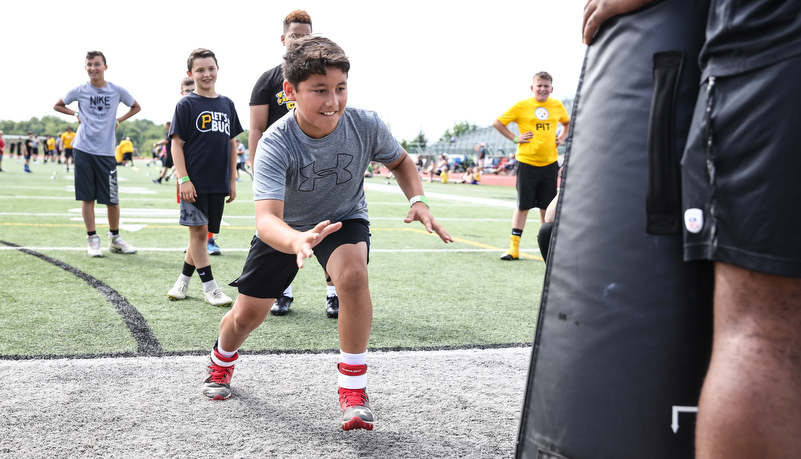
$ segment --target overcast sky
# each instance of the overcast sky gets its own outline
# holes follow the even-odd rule
[[[554,97],[561,99],[574,97],[585,48],[580,39],[581,15],[585,0],[526,0],[465,2],[429,0],[381,1],[212,1],[140,0],[131,2],[70,0],[21,0],[4,2],[0,22],[3,46],[0,94],[0,119],[19,121],[49,115],[70,119],[52,109],[55,102],[71,88],[89,80],[83,66],[86,50],[103,50],[108,60],[106,79],[127,88],[143,108],[135,119],[148,119],[160,124],[170,119],[179,94],[179,82],[186,74],[186,58],[193,49],[205,46],[216,53],[220,68],[216,91],[233,99],[245,130],[249,128],[249,99],[254,84],[262,73],[280,63],[284,50],[280,41],[283,18],[293,9],[305,9],[312,17],[314,31],[339,43],[351,60],[348,104],[376,111],[390,126],[397,140],[414,138],[421,129],[431,143],[459,121],[486,127],[516,101],[531,96],[530,87],[533,74],[543,69],[554,75]]]

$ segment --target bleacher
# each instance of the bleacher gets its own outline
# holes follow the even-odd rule
[[[516,152],[517,146],[498,132],[494,127],[490,126],[468,132],[451,140],[442,140],[424,147],[410,146],[408,154],[422,157],[424,161],[423,169],[427,167],[443,153],[447,154],[452,170],[459,171],[468,166],[475,164],[476,154],[475,146],[484,142],[488,157],[485,163],[485,172],[489,172],[499,164],[503,158],[507,158],[507,162]],[[507,127],[516,135],[521,134],[516,123],[511,123]],[[558,150],[560,163],[564,154],[565,147],[561,146]]]

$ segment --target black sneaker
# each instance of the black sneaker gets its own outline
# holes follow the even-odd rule
[[[339,305],[338,296],[326,297],[326,313],[328,318],[334,318],[334,319],[338,318],[339,309]]]
[[[280,298],[276,299],[270,311],[271,315],[282,316],[287,315],[290,307],[293,301],[293,297],[285,296],[281,296]]]

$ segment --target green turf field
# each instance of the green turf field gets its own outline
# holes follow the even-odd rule
[[[59,165],[32,165],[33,174],[25,174],[15,158],[5,157],[0,175],[0,266],[0,358],[25,358],[47,356],[205,354],[216,337],[219,320],[228,309],[205,304],[199,279],[193,279],[186,301],[170,302],[166,295],[181,269],[188,231],[177,224],[178,212],[173,181],[158,185],[151,182],[159,170],[138,160],[135,167],[119,168],[122,236],[140,250],[136,255],[116,255],[107,252],[105,206],[95,207],[104,258],[87,257],[84,230],[79,203],[74,200],[72,175]],[[434,215],[457,241],[447,245],[425,232],[419,223],[403,223],[409,205],[394,181],[378,177],[365,180],[371,219],[372,243],[369,268],[375,318],[369,347],[413,349],[528,344],[532,343],[545,266],[537,249],[538,211],[531,212],[518,261],[504,262],[498,259],[508,243],[515,190],[509,187],[424,183]],[[336,322],[324,314],[325,286],[321,267],[312,259],[293,282],[295,301],[287,317],[270,317],[242,346],[245,352],[288,352],[338,349]],[[236,290],[225,285],[239,275],[254,231],[252,195],[249,176],[243,176],[235,202],[227,206],[218,242],[224,253],[211,259],[215,277],[229,296],[236,298]]]

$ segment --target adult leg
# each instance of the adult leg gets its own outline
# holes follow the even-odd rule
[[[699,403],[696,437],[697,458],[701,459],[720,458],[786,458],[801,457],[801,356],[801,279],[781,277],[758,273],[723,263],[717,263],[715,275],[713,353]]]
[[[334,250],[329,259],[326,268],[336,288],[339,299],[339,309],[338,330],[341,350],[352,355],[366,352],[371,330],[373,313],[372,302],[370,297],[367,267],[367,245],[363,242],[355,244],[345,244]]]

